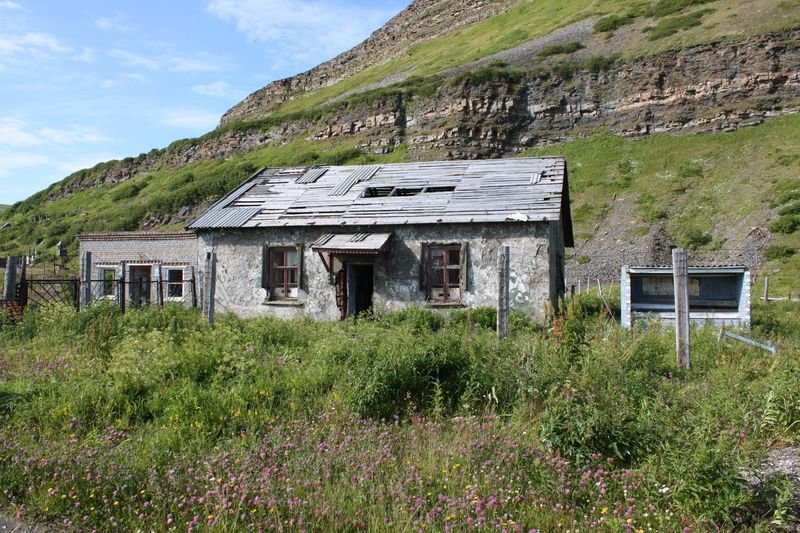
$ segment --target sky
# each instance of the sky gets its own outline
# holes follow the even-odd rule
[[[215,127],[223,113],[245,96],[272,81],[300,73],[356,45],[409,4],[410,0],[13,0],[0,0],[0,205],[22,200],[73,172],[107,160],[139,155],[182,138],[199,136]]]

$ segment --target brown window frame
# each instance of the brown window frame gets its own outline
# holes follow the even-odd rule
[[[427,247],[427,263],[425,267],[427,271],[427,281],[426,294],[428,302],[435,304],[460,304],[463,297],[463,278],[464,274],[463,270],[464,264],[462,255],[464,252],[464,247],[460,244],[429,244]],[[441,267],[435,267],[433,256],[438,251],[442,251],[442,255],[445,259],[445,264]],[[449,271],[458,270],[458,281],[454,284],[449,284]],[[450,252],[458,252],[457,260],[454,264],[446,262]],[[435,284],[435,271],[442,270],[442,282],[441,286]],[[442,289],[442,297],[434,297],[434,289]],[[453,289],[458,289],[458,297],[453,299],[452,295]]]
[[[300,244],[296,246],[271,246],[265,247],[264,259],[266,263],[266,276],[263,285],[267,292],[267,301],[298,301],[301,284],[303,248]],[[288,254],[293,251],[296,255],[296,261],[295,265],[289,265]],[[276,265],[277,254],[282,254],[282,265]],[[291,277],[290,272],[294,270],[296,283],[291,283]],[[291,289],[295,289],[295,296],[288,296]],[[283,294],[278,294],[276,289],[281,289]],[[279,272],[283,272],[281,276],[276,276]]]

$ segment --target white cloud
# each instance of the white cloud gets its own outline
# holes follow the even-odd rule
[[[133,68],[142,68],[152,71],[189,72],[207,72],[220,70],[224,67],[207,54],[200,54],[194,57],[165,54],[150,57],[123,49],[113,49],[108,52],[109,57],[117,59],[124,65]]]
[[[95,26],[99,29],[106,31],[114,31],[128,33],[135,31],[134,27],[126,22],[128,18],[122,14],[117,14],[112,17],[103,17],[95,20]]]
[[[386,5],[368,8],[353,6],[343,6],[341,1],[323,0],[211,0],[205,9],[222,20],[235,22],[237,29],[252,39],[258,41],[268,41],[272,50],[278,50],[276,57],[289,56],[294,60],[309,64],[318,62],[322,58],[331,58],[366,38],[393,14],[397,5]]]
[[[226,81],[218,81],[207,84],[201,84],[193,86],[192,89],[194,92],[203,96],[229,98],[236,98],[240,97],[241,93],[233,88]]]
[[[72,144],[102,142],[108,139],[92,130],[77,126],[73,126],[66,129],[49,128],[49,127],[34,129],[29,128],[25,122],[11,117],[0,117],[0,145],[15,148],[22,148],[50,144],[57,144],[61,145]]]
[[[0,9],[13,10],[21,10],[23,9],[21,5],[12,1],[8,0],[2,0],[4,1],[0,1]]]
[[[61,44],[57,38],[49,34],[34,32],[30,32],[20,35],[0,35],[0,56],[9,56],[25,54],[37,56],[45,55],[51,53],[63,53],[69,51],[69,48]]]
[[[204,110],[192,109],[180,109],[167,112],[162,119],[162,123],[168,126],[194,130],[208,130],[214,128],[217,124],[219,119],[219,115]]]

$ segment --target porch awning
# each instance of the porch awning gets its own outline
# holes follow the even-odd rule
[[[388,246],[389,241],[391,237],[391,233],[357,233],[355,234],[325,234],[318,239],[311,245],[311,249],[316,252],[332,253],[374,255],[383,253]]]

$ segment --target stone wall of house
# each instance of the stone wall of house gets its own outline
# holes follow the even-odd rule
[[[425,303],[425,290],[420,284],[422,244],[467,243],[467,291],[462,296],[463,307],[496,306],[497,284],[496,262],[498,246],[510,245],[511,261],[510,290],[511,308],[542,319],[554,296],[551,291],[551,254],[563,254],[563,246],[558,250],[549,223],[502,223],[498,224],[449,224],[389,227],[371,226],[367,228],[334,228],[336,233],[393,232],[387,254],[378,256],[352,256],[336,259],[331,272],[336,273],[345,260],[357,264],[372,264],[374,269],[373,307],[379,311],[391,311]],[[271,314],[285,318],[301,316],[335,320],[340,314],[336,305],[334,276],[328,272],[320,256],[311,250],[311,244],[323,234],[332,232],[331,228],[313,227],[309,228],[270,228],[201,232],[199,236],[199,256],[213,251],[217,256],[216,312],[232,312],[245,317]],[[303,254],[300,292],[296,302],[268,302],[266,290],[262,288],[263,246],[293,246],[303,242]]]

